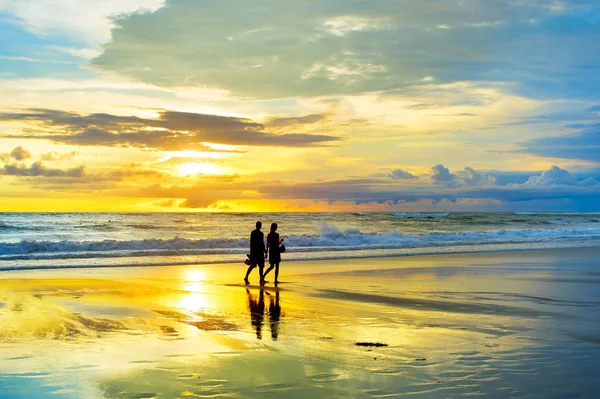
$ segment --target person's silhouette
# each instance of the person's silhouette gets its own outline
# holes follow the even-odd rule
[[[257,339],[262,339],[262,328],[264,321],[264,312],[265,308],[264,299],[264,292],[261,288],[259,295],[258,301],[254,298],[249,289],[246,289],[247,294],[250,313],[251,321],[252,326],[256,329],[256,333]]]
[[[251,232],[250,239],[250,255],[249,253],[250,264],[247,270],[244,280],[246,285],[250,284],[248,278],[252,270],[257,266],[259,267],[260,281],[262,285],[263,281],[263,273],[266,254],[265,247],[264,238],[264,234],[260,231],[262,227],[262,223],[258,220],[256,223],[256,229]]]
[[[275,301],[271,295],[270,297],[269,316],[271,335],[273,340],[277,340],[279,333],[279,326],[281,314],[281,310],[279,298],[280,296],[278,291],[275,295]]]
[[[283,241],[277,232],[278,226],[276,222],[271,224],[270,232],[267,237],[267,248],[269,260],[270,267],[267,269],[262,277],[261,284],[264,284],[267,275],[275,268],[275,278],[274,285],[277,286],[279,282],[278,280],[279,274],[279,267],[281,260],[280,246]]]

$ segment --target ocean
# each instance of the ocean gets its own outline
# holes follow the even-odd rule
[[[484,252],[587,247],[600,247],[600,214],[584,213],[520,213],[197,213],[0,213],[0,270],[67,268],[180,265],[243,262],[249,246],[249,235],[257,220],[263,221],[263,231],[268,232],[271,223],[276,222],[287,249],[281,262],[332,259],[367,258],[452,253]]]

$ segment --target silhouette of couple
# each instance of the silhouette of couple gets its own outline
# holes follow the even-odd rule
[[[256,229],[251,232],[250,239],[250,252],[247,262],[249,265],[244,280],[246,284],[250,284],[248,278],[252,270],[258,266],[259,270],[261,287],[266,283],[266,276],[275,268],[275,278],[274,285],[278,286],[279,266],[281,259],[281,253],[284,248],[281,245],[283,241],[277,232],[278,224],[272,222],[270,232],[267,236],[267,243],[265,247],[264,233],[261,231],[262,225],[261,221],[256,221]],[[270,266],[263,275],[265,260],[268,256]]]
[[[252,326],[255,328],[257,338],[262,340],[262,329],[264,322],[265,305],[264,296],[265,291],[261,288],[257,299],[253,296],[250,290],[246,289],[247,294]],[[274,299],[267,291],[266,293],[270,298],[269,310],[268,310],[271,335],[273,340],[278,340],[279,326],[281,314],[281,309],[280,305],[279,292],[276,292]]]

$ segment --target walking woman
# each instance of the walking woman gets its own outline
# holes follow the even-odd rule
[[[279,265],[281,261],[280,246],[283,241],[280,237],[278,233],[276,232],[278,227],[277,223],[272,223],[271,225],[270,232],[267,236],[267,249],[269,260],[270,267],[266,270],[263,276],[263,284],[265,283],[266,277],[269,272],[275,268],[275,279],[274,283],[276,287],[279,282],[278,280],[279,270]]]

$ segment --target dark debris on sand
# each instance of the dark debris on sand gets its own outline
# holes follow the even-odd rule
[[[388,344],[376,342],[356,342],[355,344],[356,346],[367,347],[387,347],[388,345]]]

